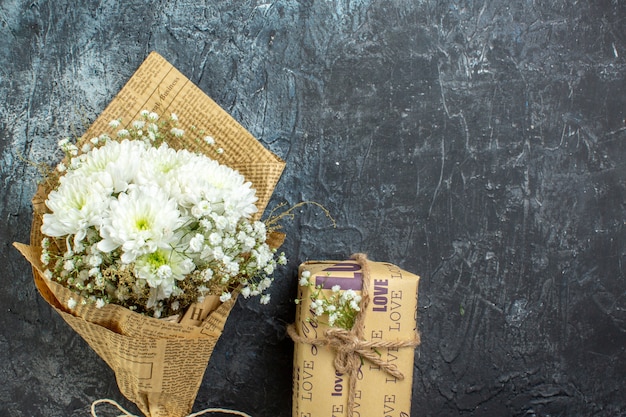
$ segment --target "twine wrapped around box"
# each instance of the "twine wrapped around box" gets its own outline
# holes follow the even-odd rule
[[[236,300],[236,296],[209,312],[206,305],[196,305],[191,318],[183,323],[161,320],[141,315],[118,305],[110,304],[98,309],[92,303],[83,303],[81,298],[66,288],[44,277],[40,256],[42,235],[40,230],[47,196],[56,183],[56,178],[52,177],[41,183],[33,200],[34,213],[29,246],[18,243],[14,244],[32,265],[35,283],[41,295],[114,371],[120,391],[125,397],[134,402],[147,417],[180,417],[188,415],[192,408],[210,357]],[[265,148],[246,130],[189,80],[158,54],[152,52],[120,92],[81,138],[78,146],[105,131],[109,121],[121,119],[125,125],[136,119],[142,109],[146,109],[159,113],[176,113],[182,122],[182,130],[200,126],[218,141],[224,152],[213,159],[238,171],[251,183],[258,196],[256,219],[261,216],[282,173],[286,163]],[[173,148],[208,154],[208,145],[200,141],[174,141],[167,142]],[[283,243],[280,234],[267,238],[275,247]],[[70,310],[67,303],[70,298],[77,300],[76,307]]]

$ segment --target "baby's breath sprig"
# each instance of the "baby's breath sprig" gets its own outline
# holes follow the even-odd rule
[[[342,328],[347,330],[351,330],[354,324],[357,315],[360,310],[361,295],[357,294],[353,289],[342,290],[339,285],[334,285],[330,290],[324,289],[322,285],[316,285],[310,280],[311,272],[305,269],[301,274],[299,285],[305,287],[309,287],[311,292],[309,297],[311,301],[310,308],[312,316],[306,319],[310,322],[317,322],[329,325],[329,326]],[[296,304],[300,304],[303,300],[295,299]],[[319,318],[327,316],[327,321],[323,321]]]
[[[139,118],[126,127],[122,128],[122,119],[113,120],[108,124],[111,129],[117,129],[115,133],[118,138],[122,139],[141,140],[154,146],[158,146],[165,140],[168,134],[178,138],[183,137],[186,131],[178,127],[178,116],[172,112],[168,118],[160,118],[157,113],[146,110],[142,110],[139,114]]]

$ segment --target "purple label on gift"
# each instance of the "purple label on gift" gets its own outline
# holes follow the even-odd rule
[[[323,270],[327,274],[323,275],[316,275],[315,280],[315,285],[320,286],[325,289],[329,289],[338,284],[342,290],[352,289],[360,291],[362,288],[362,284],[363,274],[360,272],[356,272],[361,270],[361,265],[354,263],[339,263]]]

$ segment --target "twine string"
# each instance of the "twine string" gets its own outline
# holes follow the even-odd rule
[[[117,409],[124,414],[121,414],[116,417],[141,417],[136,415],[132,414],[115,401],[110,399],[100,399],[93,402],[91,406],[91,413],[92,417],[98,417],[96,411],[96,406],[103,404],[109,404],[117,408]],[[217,412],[226,414],[237,415],[243,417],[252,417],[244,412],[239,411],[220,408],[208,408],[203,410],[190,414],[186,417],[196,417],[204,415],[208,413],[212,413]]]
[[[418,332],[412,340],[381,341],[367,341],[363,336],[366,311],[369,301],[370,270],[366,255],[361,253],[353,254],[352,259],[356,260],[362,268],[363,278],[360,310],[356,317],[355,322],[351,330],[339,328],[331,328],[325,331],[322,338],[309,338],[298,335],[294,324],[287,326],[287,332],[294,342],[309,344],[319,346],[328,346],[335,352],[334,367],[340,373],[348,375],[348,405],[347,416],[352,417],[355,404],[356,384],[360,367],[364,358],[398,380],[403,380],[404,376],[395,364],[391,364],[383,359],[376,349],[381,348],[394,348],[415,347],[420,344],[420,338]]]

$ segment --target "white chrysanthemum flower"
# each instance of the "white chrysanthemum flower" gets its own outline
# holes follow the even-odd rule
[[[126,191],[130,183],[135,182],[138,170],[141,165],[136,162],[145,159],[146,147],[141,141],[133,141],[125,140],[121,142],[111,141],[99,148],[96,148],[84,155],[85,157],[80,163],[74,174],[83,177],[87,177],[91,183],[99,183],[106,189],[109,194],[122,192]]]
[[[228,292],[223,292],[221,296],[219,298],[221,302],[225,302],[231,299],[232,298],[232,294]]]
[[[77,303],[75,299],[73,298],[69,298],[67,302],[67,305],[69,309],[74,309],[76,307]]]
[[[227,214],[237,220],[242,217],[248,217],[258,210],[254,203],[257,201],[255,190],[251,188],[251,183],[245,181],[244,177],[236,171],[204,156],[195,155],[181,171],[181,189],[187,201],[183,200],[183,205],[186,201],[190,206],[200,201],[199,196],[211,203],[213,212],[220,215]]]
[[[271,297],[271,295],[269,294],[263,294],[260,298],[260,304],[266,305],[269,304]]]
[[[100,298],[99,297],[96,301],[95,306],[99,309],[104,307],[106,303],[104,299]]]
[[[181,182],[185,179],[181,179],[180,170],[188,164],[193,154],[186,151],[177,151],[171,148],[167,144],[163,144],[158,148],[149,148],[147,158],[149,162],[142,165],[140,170],[137,175],[137,182],[141,184],[155,184],[169,194],[171,198],[175,199],[180,206],[189,207],[183,200],[183,192],[181,189]]]
[[[67,174],[61,181],[58,189],[50,192],[46,201],[46,205],[53,212],[44,214],[41,229],[42,233],[48,236],[59,237],[73,235],[75,243],[81,240],[85,237],[88,228],[92,226],[99,226],[102,222],[108,208],[108,195],[99,184],[88,184],[85,178]]]
[[[331,292],[337,293],[341,290],[341,286],[339,285],[333,285],[331,289],[333,291]]]
[[[168,249],[158,249],[154,252],[143,255],[136,259],[133,272],[139,278],[145,281],[151,289],[150,303],[152,307],[159,301],[170,297],[175,289],[176,281],[184,279],[185,276],[193,271],[194,267],[193,263],[189,263],[187,258],[179,253]]]
[[[100,234],[103,239],[98,243],[97,247],[100,251],[108,253],[121,246],[123,252],[121,258],[122,262],[127,263],[133,262],[138,256],[154,252],[159,248],[169,247],[175,232],[186,220],[181,217],[175,201],[170,199],[162,190],[156,187],[139,186],[131,189],[128,193],[121,193],[118,198],[110,203],[110,216],[105,224],[100,230]]]

